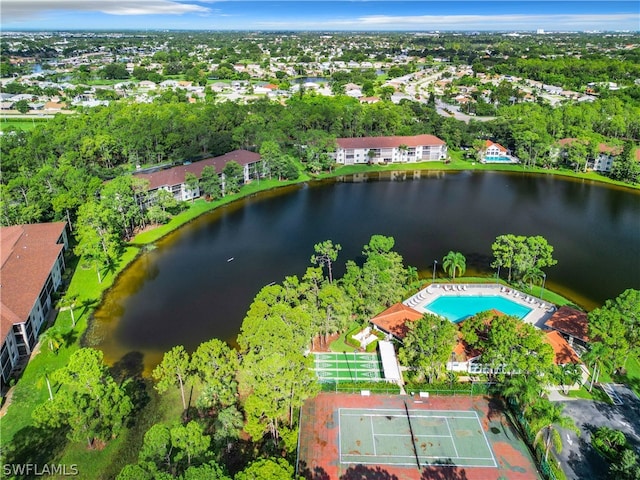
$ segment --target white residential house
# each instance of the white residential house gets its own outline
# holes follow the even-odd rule
[[[0,352],[1,386],[6,386],[13,374],[25,364],[37,342],[46,318],[53,305],[52,294],[62,285],[62,274],[65,268],[64,252],[68,247],[68,242],[65,222],[19,225],[0,228],[0,256],[1,260],[0,273],[1,280],[0,289],[0,320],[2,344]]]
[[[235,161],[243,167],[243,175],[245,184],[255,178],[261,158],[259,154],[245,150],[236,150],[220,156],[210,158],[189,164],[149,173],[139,173],[133,174],[138,178],[149,180],[149,198],[153,198],[153,193],[160,189],[171,192],[177,200],[182,201],[192,200],[201,196],[199,186],[192,190],[187,186],[185,178],[187,173],[191,173],[200,179],[203,170],[207,166],[213,166],[224,182],[224,176],[222,172],[226,164],[231,161]]]
[[[334,155],[336,163],[348,165],[372,163],[411,163],[442,160],[447,158],[447,147],[444,141],[432,135],[425,134],[413,136],[365,137],[353,138],[340,138],[336,140],[338,147]]]
[[[603,143],[599,143],[597,149],[597,154],[594,156],[589,156],[586,160],[585,171],[589,170],[604,173],[610,172],[615,160],[622,152],[622,148],[620,147],[607,145]],[[557,141],[558,147],[552,151],[552,155],[559,156],[563,156],[567,154],[564,151],[565,148],[575,142],[580,140],[576,138],[565,138]]]
[[[484,148],[480,153],[480,161],[483,163],[517,163],[518,159],[512,156],[510,150],[500,144],[486,139]]]

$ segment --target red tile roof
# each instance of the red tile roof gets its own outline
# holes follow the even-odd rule
[[[615,155],[619,155],[622,151],[622,147],[618,146],[610,146],[603,143],[598,143],[598,153],[609,153]],[[565,146],[570,145],[575,142],[580,140],[576,138],[564,138],[557,141],[560,146]]]
[[[464,362],[478,357],[482,354],[481,350],[470,347],[466,341],[462,337],[462,335],[459,331],[458,336],[458,340],[453,352],[455,356],[457,362]]]
[[[235,161],[243,166],[249,164],[257,162],[261,158],[259,154],[245,150],[235,150],[224,155],[210,158],[187,165],[183,165],[151,173],[135,173],[136,177],[149,180],[150,184],[148,189],[153,190],[165,186],[179,185],[185,182],[185,174],[189,172],[200,178],[204,167],[209,166],[213,166],[219,175],[228,161]]]
[[[545,325],[550,328],[585,342],[589,341],[587,334],[588,330],[588,322],[586,313],[567,306],[561,306],[545,323]]]
[[[0,335],[3,341],[12,325],[18,323],[26,321],[62,249],[65,245],[56,243],[64,231],[66,223],[62,222],[54,223],[20,225],[0,228],[0,238],[1,260],[0,272],[1,330]]]
[[[564,365],[569,363],[578,364],[582,363],[579,357],[561,334],[557,331],[554,330],[547,332],[547,340],[551,345],[555,354],[555,364],[560,365]]]
[[[339,147],[345,149],[368,148],[396,148],[401,145],[405,145],[409,147],[426,146],[434,146],[445,145],[444,141],[435,136],[426,134],[411,136],[396,136],[374,137],[338,138],[337,143]]]
[[[401,303],[398,303],[393,305],[370,320],[372,321],[370,322],[379,327],[383,330],[392,334],[399,339],[403,339],[409,330],[406,324],[409,321],[416,321],[422,318],[424,314],[417,311]]]
[[[485,143],[485,148],[488,148],[492,146],[496,146],[499,150],[506,153],[507,151],[507,149],[503,146],[497,143],[493,142],[489,140],[486,140]]]

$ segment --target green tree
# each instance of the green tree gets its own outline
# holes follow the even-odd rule
[[[125,79],[129,78],[129,74],[126,67],[123,63],[112,63],[104,66],[101,73],[103,78],[108,79]]]
[[[573,420],[562,412],[564,406],[559,403],[555,403],[543,398],[538,401],[531,409],[530,422],[532,428],[536,433],[534,440],[534,445],[542,443],[545,454],[545,461],[548,461],[548,455],[552,445],[556,452],[560,453],[563,447],[561,435],[558,428],[568,429],[580,434],[580,430],[575,425]]]
[[[333,263],[337,259],[338,253],[342,248],[340,244],[334,244],[330,239],[314,245],[315,254],[311,258],[311,263],[315,265],[327,266],[329,283],[333,283],[332,267]]]
[[[18,101],[13,104],[13,108],[19,112],[23,114],[25,114],[31,110],[31,108],[28,101],[23,99]]]
[[[196,175],[190,172],[185,172],[185,184],[192,202],[194,201],[196,193],[198,192],[199,186],[199,181]]]
[[[273,165],[278,162],[278,161],[282,155],[282,152],[279,144],[272,140],[267,140],[262,143],[259,153],[261,157],[261,161],[263,173],[266,169],[271,179]]]
[[[208,197],[213,200],[219,199],[221,195],[220,179],[214,167],[212,166],[205,166],[202,171],[200,182],[200,190]]]
[[[556,378],[560,385],[564,386],[565,395],[568,394],[569,387],[577,383],[582,383],[582,368],[579,364],[571,363],[566,363],[568,364],[558,365],[556,373]]]
[[[621,480],[636,480],[640,479],[640,466],[638,454],[631,449],[628,448],[623,450],[619,460],[611,464],[609,472],[610,478]]]
[[[640,177],[640,165],[635,156],[636,146],[633,142],[629,141],[625,143],[622,153],[616,158],[613,164],[611,172],[611,178],[628,183],[637,183]]]
[[[187,469],[182,477],[182,480],[232,480],[216,462],[211,461],[208,463],[197,466],[192,466]]]
[[[153,370],[152,375],[157,382],[155,387],[158,392],[162,393],[172,386],[178,385],[180,389],[183,407],[184,411],[187,408],[184,389],[184,384],[193,376],[188,353],[179,345],[174,347],[168,352],[164,354],[162,362]]]
[[[616,430],[606,426],[603,426],[596,429],[593,433],[591,439],[592,446],[610,460],[617,461],[626,445],[627,441],[625,434],[621,430]]]
[[[237,193],[244,182],[244,174],[243,167],[234,160],[227,162],[222,172],[223,178],[223,190],[225,195]]]
[[[512,273],[515,263],[515,257],[520,248],[521,243],[524,241],[524,237],[511,234],[507,234],[498,236],[492,246],[495,261],[490,265],[494,268],[508,268],[508,281],[511,283]]]
[[[515,374],[520,375],[539,377],[551,373],[553,366],[554,353],[543,332],[531,325],[522,322],[519,318],[505,315],[499,316],[489,312],[483,312],[463,322],[461,328],[464,340],[472,347],[482,351],[480,362],[491,369],[492,376],[510,376]]]
[[[544,393],[542,384],[537,376],[517,375],[505,377],[504,381],[498,384],[498,390],[503,397],[507,399],[513,399],[517,401],[525,416],[530,412],[533,405],[541,398]]]
[[[610,308],[604,306],[588,313],[588,335],[591,343],[590,347],[591,351],[595,348],[599,355],[599,360],[608,373],[612,373],[624,367],[626,357],[629,351],[629,345],[626,336],[626,326],[622,319],[616,311]],[[591,358],[588,354],[586,358]]]
[[[221,451],[223,447],[227,452],[231,451],[231,447],[233,446],[233,442],[240,438],[240,433],[242,430],[244,423],[244,419],[242,414],[235,405],[232,405],[219,411],[213,425],[213,440]]]
[[[455,281],[456,271],[459,271],[460,276],[464,275],[466,268],[466,259],[462,253],[450,251],[443,259],[443,268]]]
[[[259,479],[282,480],[293,480],[294,476],[294,468],[283,458],[269,458],[256,460],[250,464],[243,470],[237,473],[234,478],[236,480],[254,480]]]
[[[172,445],[174,449],[172,452],[175,463],[186,465],[185,470],[195,462],[199,463],[210,455],[209,449],[211,438],[203,432],[203,428],[196,421],[191,421],[185,425],[178,425],[171,428],[170,432]]]
[[[66,292],[63,297],[59,300],[57,304],[57,308],[61,311],[65,310],[69,310],[72,323],[72,328],[75,328],[76,324],[75,314],[74,313],[74,309],[78,300],[79,296],[78,294],[74,294]]]
[[[436,315],[426,314],[419,321],[408,323],[408,330],[399,353],[399,358],[402,363],[418,371],[418,378],[425,378],[432,384],[444,370],[444,366],[452,353],[457,341],[457,327],[447,319]]]
[[[40,335],[39,339],[41,343],[47,344],[50,351],[56,354],[60,348],[64,345],[64,337],[62,331],[56,326],[52,326],[47,329]]]
[[[213,339],[201,344],[191,356],[191,369],[201,380],[204,387],[202,394],[202,402],[209,407],[228,407],[236,402],[237,390],[237,384],[235,376],[239,368],[239,361],[236,351],[220,340]]]
[[[53,380],[62,386],[51,401],[43,403],[34,409],[33,414],[36,425],[56,428],[64,426],[68,429],[67,436],[72,441],[86,441],[91,448],[97,440],[105,442],[117,437],[133,409],[133,405],[126,393],[124,387],[117,384],[110,375],[108,369],[104,364],[102,352],[88,348],[82,348],[72,354],[67,365],[53,374]]]
[[[529,282],[529,288],[532,289],[535,284],[540,284],[544,277],[544,273],[539,268],[533,267],[526,270],[522,278],[524,282]]]
[[[193,420],[184,425],[180,424],[169,426],[162,424],[155,424],[144,434],[144,441],[139,453],[138,462],[135,467],[129,466],[122,470],[118,478],[126,480],[135,478],[135,473],[143,478],[163,479],[180,478],[207,478],[223,480],[227,478],[222,470],[214,461],[210,460],[211,454],[210,450],[211,438],[204,433],[203,427]],[[207,473],[211,475],[207,477],[201,476]]]
[[[311,336],[311,315],[302,305],[293,307],[282,302],[283,287],[275,286],[263,288],[254,300],[242,324],[241,332],[238,338],[242,359],[239,377],[240,390],[245,398],[244,407],[246,418],[245,430],[256,442],[267,433],[277,445],[281,439],[287,440],[286,429],[291,429],[296,419],[295,411],[301,407],[305,399],[316,394],[319,388],[314,374],[311,368],[311,358],[304,355]],[[292,444],[285,443],[286,449],[293,450],[295,446],[295,439]]]
[[[122,246],[121,239],[113,224],[113,216],[111,211],[101,204],[91,201],[80,206],[78,213],[78,218],[76,226],[76,235],[78,243],[74,250],[76,254],[95,266],[99,282],[102,282],[101,269],[112,264],[119,257]]]

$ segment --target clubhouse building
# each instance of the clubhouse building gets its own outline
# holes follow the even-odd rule
[[[25,364],[38,340],[38,336],[52,307],[52,296],[62,283],[62,273],[65,267],[64,252],[68,247],[66,222],[19,225],[0,228],[1,265],[0,270],[0,319],[2,346],[0,351],[1,369],[1,387],[5,387],[14,373]]]

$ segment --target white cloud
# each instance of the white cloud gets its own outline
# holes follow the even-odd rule
[[[67,11],[82,12],[99,12],[114,15],[150,15],[154,14],[177,15],[188,13],[209,13],[210,9],[199,5],[178,2],[174,0],[2,0],[2,19],[3,23],[19,21],[33,20],[48,12],[63,12]]]
[[[273,21],[260,22],[259,26],[266,29],[270,28],[277,29],[290,27],[294,23],[298,29],[343,30],[535,30],[539,27],[554,30],[582,30],[599,29],[604,30],[637,29],[639,15],[631,13],[621,14],[550,14],[544,15],[526,14],[460,15],[420,15],[410,16],[377,15],[363,16],[353,19],[340,18],[336,19],[325,19],[318,21],[302,19],[298,22],[293,22],[289,19],[285,22]]]

